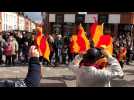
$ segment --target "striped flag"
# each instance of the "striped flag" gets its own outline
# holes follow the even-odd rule
[[[113,46],[112,39],[111,35],[108,34],[106,35],[101,36],[99,42],[98,42],[96,47],[99,48],[102,46],[106,46],[106,48],[110,53],[112,56],[113,52]]]
[[[80,48],[77,42],[77,35],[73,35],[71,36],[70,45],[70,49],[71,53],[79,53]]]
[[[72,35],[70,43],[70,48],[72,53],[81,53],[87,51],[90,47],[90,43],[83,28],[81,24],[80,25],[77,35]]]
[[[92,40],[93,40],[94,44],[95,48],[100,38],[103,34],[103,25],[105,24],[99,25],[96,23],[92,24],[92,25],[90,29],[90,35]]]
[[[80,48],[79,53],[87,51],[90,47],[90,44],[88,38],[87,39],[86,34],[84,30],[84,29],[80,23],[80,26],[77,37],[77,39],[78,37],[77,42]]]
[[[40,54],[42,56],[49,61],[50,61],[49,58],[50,52],[50,48],[47,40],[48,36],[48,32],[46,35],[47,36],[43,35],[43,33],[39,30],[38,29],[39,32],[37,34],[35,39],[37,43]]]

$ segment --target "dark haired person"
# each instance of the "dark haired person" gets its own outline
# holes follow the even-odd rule
[[[95,48],[92,48],[88,50],[86,54],[82,55],[77,55],[70,66],[69,66],[74,73],[76,74],[76,78],[77,82],[76,83],[78,87],[108,87],[112,86],[110,84],[111,79],[119,77],[117,78],[123,78],[124,74],[120,65],[116,59],[112,57],[108,51],[104,49],[101,50],[101,52]],[[105,68],[100,67],[97,62],[98,60],[102,59],[101,57],[101,53],[106,57],[108,62],[107,66],[105,66]]]

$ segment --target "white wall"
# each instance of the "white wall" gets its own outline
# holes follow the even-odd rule
[[[28,28],[29,27],[28,31],[31,32],[31,21],[29,19],[28,24],[29,22],[28,26],[29,24]]]
[[[35,26],[36,27],[34,23],[32,21],[31,26],[31,32],[34,28],[35,30]]]
[[[15,30],[18,28],[17,24],[18,26],[17,19],[17,13],[13,12],[2,12],[2,31]]]
[[[25,18],[23,16],[19,16],[19,30],[25,30]]]

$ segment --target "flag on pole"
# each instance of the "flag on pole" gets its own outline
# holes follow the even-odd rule
[[[39,27],[38,26],[36,30],[37,32],[35,39],[37,43],[37,45],[39,45],[42,37],[43,36],[42,31],[43,30]]]
[[[106,35],[101,36],[99,41],[96,46],[98,48],[100,48],[102,46],[106,46],[106,48],[110,53],[112,56],[113,52],[113,46],[112,39],[111,35],[108,34]]]
[[[41,30],[37,30],[38,32],[36,36],[35,40],[37,43],[40,54],[42,56],[49,61],[50,49],[47,39],[48,37],[48,32],[45,37],[45,34],[44,36]]]
[[[101,25],[93,24],[91,27],[90,33],[92,34],[90,35],[92,40],[93,40],[95,48],[100,38],[103,34],[103,24]]]
[[[50,61],[49,58],[50,53],[50,49],[47,39],[47,37],[43,36],[42,39],[43,42],[41,42],[40,47],[40,48],[42,51],[42,53],[43,57],[49,61]]]
[[[90,28],[89,26],[90,37],[94,43],[95,48],[100,38],[103,34],[103,29],[104,23],[103,23],[100,25],[99,26],[95,17],[94,16],[95,23],[92,24]]]
[[[77,35],[72,35],[70,43],[70,48],[72,53],[81,53],[87,51],[90,47],[90,43],[88,39],[84,30],[84,29],[80,23],[79,29]]]
[[[79,53],[80,48],[77,42],[77,35],[72,35],[70,41],[70,49],[71,53]]]
[[[77,37],[77,39],[78,37],[77,42],[80,48],[79,53],[87,51],[90,47],[90,44],[85,32],[84,29],[81,24],[80,25]]]

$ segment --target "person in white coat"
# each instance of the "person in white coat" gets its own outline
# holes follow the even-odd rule
[[[101,53],[96,48],[92,48],[88,50],[87,53],[82,56],[83,55],[77,55],[73,61],[69,66],[70,69],[75,73],[76,77],[76,81],[77,87],[111,87],[110,81],[114,78],[123,78],[124,74],[122,69],[119,63],[116,58],[112,57],[109,52],[105,49],[103,49],[102,48]],[[100,68],[96,66],[97,64],[96,65],[97,60],[99,60],[101,55],[99,54],[103,54],[107,59],[108,63],[106,67],[104,68]],[[85,64],[81,64],[81,63],[84,59],[87,63]]]

